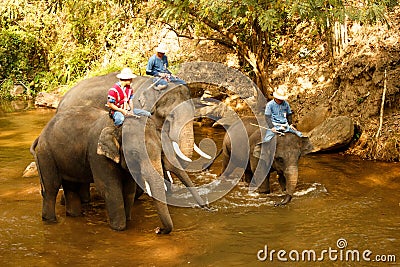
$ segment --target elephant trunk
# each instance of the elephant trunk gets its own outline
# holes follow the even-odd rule
[[[156,209],[162,224],[162,227],[158,227],[156,230],[156,234],[168,234],[172,231],[173,227],[173,223],[168,209],[166,196],[165,191],[165,187],[163,173],[163,169],[161,163],[160,154],[156,155],[150,155],[152,158],[152,162],[141,160],[140,166],[142,177],[144,181],[145,187],[147,194],[153,198],[153,203]]]
[[[298,168],[295,164],[294,166],[289,166],[285,169],[284,174],[284,175],[286,179],[286,193],[291,196],[293,196],[295,189],[297,185],[298,177]]]
[[[157,228],[156,231],[157,234],[168,234],[172,231],[173,227],[173,223],[170,215],[169,212],[167,204],[163,203],[163,202],[156,199],[153,199],[153,202],[156,208],[158,214],[161,220],[163,227],[164,228]]]

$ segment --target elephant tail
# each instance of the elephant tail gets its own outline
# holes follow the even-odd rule
[[[30,148],[30,152],[34,157],[36,154],[35,149],[38,143],[39,139],[39,137],[37,137],[32,144]]]

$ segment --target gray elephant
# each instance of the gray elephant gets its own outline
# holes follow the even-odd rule
[[[132,80],[131,86],[135,91],[135,97],[133,101],[134,108],[140,108],[150,111],[159,131],[163,125],[167,125],[167,138],[173,143],[174,155],[168,159],[164,152],[162,155],[162,162],[165,172],[173,172],[188,189],[196,202],[201,207],[206,207],[207,205],[197,192],[190,178],[184,169],[191,157],[194,150],[203,157],[210,159],[212,158],[198,148],[194,142],[193,123],[194,111],[192,103],[187,100],[191,99],[189,90],[186,86],[170,83],[166,90],[156,90],[154,86],[153,79],[148,77],[138,76]],[[83,81],[68,91],[61,101],[56,112],[64,111],[73,106],[88,106],[100,108],[104,108],[107,93],[109,89],[115,82],[115,77],[117,73],[111,73],[106,75],[94,77]],[[81,190],[82,199],[88,199],[88,194]],[[138,197],[144,191],[138,186],[136,196]],[[179,108],[172,112],[173,108],[179,105]]]
[[[56,114],[43,130],[38,140],[32,147],[40,175],[43,201],[42,212],[42,220],[52,222],[56,222],[55,207],[56,197],[59,189],[62,184],[66,201],[66,210],[68,215],[77,216],[81,214],[80,190],[82,185],[94,182],[97,189],[104,198],[111,228],[115,230],[124,230],[126,226],[126,221],[131,219],[131,210],[136,189],[135,180],[147,183],[163,226],[156,233],[168,234],[174,227],[165,201],[164,183],[162,178],[163,172],[161,164],[161,147],[154,122],[150,119],[142,118],[128,118],[121,129],[115,131],[106,111],[90,107],[71,107],[70,109]],[[128,165],[134,166],[133,171],[129,172]],[[137,138],[141,138],[146,142],[137,142]],[[143,131],[137,130],[146,127]],[[143,135],[146,130],[146,139]]]
[[[264,118],[246,117],[230,126],[224,138],[222,147],[224,176],[228,176],[236,166],[235,162],[238,162],[247,157],[247,151],[241,150],[237,150],[232,154],[231,144],[234,140],[235,143],[244,144],[248,142],[250,148],[249,159],[245,173],[245,181],[251,184],[250,186],[258,187],[258,191],[262,193],[270,193],[270,184],[269,180],[271,172],[276,171],[279,177],[278,179],[282,190],[286,192],[285,198],[279,203],[275,203],[278,205],[284,205],[290,202],[296,187],[298,179],[298,161],[300,157],[312,151],[312,145],[307,137],[300,137],[291,133],[286,133],[283,135],[275,135],[269,142],[261,143],[265,134],[265,122]],[[236,134],[240,131],[238,127],[244,127],[248,135]]]
[[[47,125],[38,139],[32,146],[31,150],[35,155],[41,178],[43,201],[42,218],[47,221],[55,221],[54,204],[58,189],[62,185],[65,193],[67,214],[74,216],[80,215],[80,201],[82,188],[86,188],[89,183],[93,181],[106,200],[106,205],[111,227],[116,230],[123,230],[126,226],[126,219],[130,219],[130,212],[133,202],[136,183],[132,177],[155,198],[156,207],[164,226],[157,233],[169,233],[172,229],[172,223],[165,200],[165,188],[164,179],[159,179],[163,172],[161,157],[162,157],[161,134],[160,128],[163,126],[164,139],[172,143],[166,146],[172,148],[181,157],[187,159],[191,154],[193,147],[193,107],[189,101],[190,95],[187,87],[180,85],[171,85],[168,89],[161,92],[152,89],[151,79],[143,77],[136,78],[133,86],[137,88],[136,93],[136,104],[152,112],[152,118],[147,120],[150,126],[142,127],[137,123],[146,118],[136,119],[131,117],[124,123],[120,134],[116,133],[112,134],[112,122],[103,106],[109,86],[115,81],[115,73],[85,80],[69,91],[62,100],[55,116]],[[111,148],[110,144],[115,145],[119,150],[120,163],[118,163],[118,153],[110,153],[106,148]],[[174,160],[175,155],[168,160]],[[114,135],[113,139],[106,138]],[[201,203],[201,198],[196,200]]]

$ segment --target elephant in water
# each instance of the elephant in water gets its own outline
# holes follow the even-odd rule
[[[165,200],[164,184],[162,179],[161,150],[160,144],[153,144],[160,139],[150,134],[156,134],[155,125],[150,119],[148,125],[145,118],[137,119],[133,117],[127,119],[122,128],[114,133],[114,127],[106,111],[90,107],[71,107],[70,109],[56,114],[44,129],[32,148],[38,168],[41,181],[43,202],[42,213],[43,220],[52,222],[56,221],[55,208],[56,196],[61,185],[63,186],[66,202],[67,215],[75,216],[80,215],[81,211],[79,191],[82,184],[94,181],[96,187],[104,198],[111,228],[115,230],[124,230],[126,226],[126,220],[130,220],[133,201],[136,189],[136,184],[132,176],[138,181],[142,179],[148,183],[164,228],[159,229],[157,233],[169,233],[173,226]],[[136,130],[145,126],[149,136],[145,139],[142,132]],[[128,165],[135,166],[135,172],[129,172]],[[146,142],[136,142],[139,137]],[[146,151],[144,146],[153,148]]]
[[[301,155],[304,155],[312,151],[312,145],[307,137],[300,137],[291,133],[286,133],[283,135],[276,135],[267,143],[260,144],[265,136],[265,128],[261,125],[266,125],[264,118],[258,119],[255,117],[246,117],[230,126],[224,138],[222,148],[224,176],[228,176],[235,167],[235,163],[246,157],[249,158],[245,174],[245,181],[249,183],[251,187],[259,187],[258,191],[262,193],[270,193],[270,185],[269,178],[271,172],[276,171],[279,177],[279,182],[282,190],[286,192],[286,195],[282,202],[276,204],[279,205],[284,205],[290,202],[296,187],[298,179],[298,161]],[[248,151],[236,150],[233,154],[231,145],[232,141],[243,144],[248,142],[250,148],[250,152],[248,156],[242,155]],[[237,129],[244,126],[248,136],[239,134]]]
[[[163,125],[167,125],[168,129],[167,137],[172,141],[175,155],[168,158],[163,152],[162,160],[163,166],[166,173],[173,172],[188,189],[193,196],[197,204],[201,207],[206,207],[207,205],[196,190],[184,167],[186,161],[191,161],[191,157],[194,149],[201,156],[207,159],[212,159],[209,155],[203,152],[194,142],[193,124],[194,112],[193,104],[189,101],[190,97],[189,89],[186,86],[169,83],[168,88],[164,90],[155,90],[153,80],[153,78],[149,77],[138,76],[132,80],[131,87],[135,90],[133,102],[134,108],[140,108],[151,112],[158,129],[161,129]],[[95,77],[83,81],[68,91],[60,102],[56,112],[65,110],[73,106],[89,106],[103,109],[109,88],[113,86],[117,72]],[[143,192],[140,187],[137,190],[137,198]],[[82,190],[82,195],[88,200],[87,194]],[[178,110],[173,111],[174,107],[181,106]],[[175,156],[181,158],[178,161]]]
[[[57,192],[62,184],[65,193],[67,214],[75,216],[80,214],[80,195],[83,188],[87,188],[88,183],[93,182],[105,199],[111,228],[117,230],[123,230],[126,226],[126,219],[130,219],[130,213],[136,189],[135,181],[153,197],[163,226],[157,233],[169,233],[172,229],[172,223],[166,203],[165,186],[163,176],[162,155],[168,156],[162,150],[161,135],[167,146],[177,153],[168,157],[168,163],[174,162],[176,167],[181,162],[176,156],[189,160],[194,146],[193,125],[193,107],[189,100],[190,96],[187,86],[171,84],[167,90],[155,91],[151,86],[151,78],[141,77],[135,78],[132,87],[136,88],[135,105],[152,112],[151,118],[127,118],[121,129],[115,131],[104,105],[108,90],[115,81],[115,73],[85,80],[69,91],[63,98],[55,115],[32,146],[31,151],[35,156],[41,179],[43,200],[42,219],[48,221],[56,221],[54,208]],[[192,190],[196,200],[201,205],[205,205],[197,192]]]

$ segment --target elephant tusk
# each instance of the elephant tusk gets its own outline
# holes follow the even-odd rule
[[[167,193],[168,190],[167,185],[164,183],[162,184],[164,184],[164,188]]]
[[[183,160],[190,162],[192,162],[192,160],[183,154],[183,153],[180,149],[178,144],[175,142],[171,143],[173,144],[173,148],[175,152],[177,155],[178,156]]]
[[[145,185],[147,194],[151,197],[152,197],[152,195],[151,191],[150,186],[147,181],[145,181]]]
[[[204,152],[194,143],[194,150],[201,156],[207,159],[212,159],[212,157]]]
[[[172,185],[173,183],[173,181],[170,171],[168,171],[166,172],[170,182],[171,182]]]

